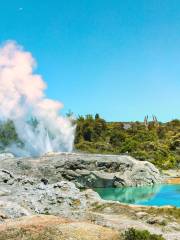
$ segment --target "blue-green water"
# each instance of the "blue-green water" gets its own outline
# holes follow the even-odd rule
[[[180,185],[172,185],[164,184],[162,185],[158,185],[142,187],[133,187],[111,188],[96,188],[95,191],[98,192],[102,199],[109,200],[113,200],[125,203],[132,204],[142,205],[153,206],[161,206],[170,205],[178,207],[180,207]]]

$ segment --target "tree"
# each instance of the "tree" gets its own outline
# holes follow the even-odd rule
[[[87,141],[92,141],[93,131],[93,130],[90,126],[86,126],[88,127],[84,128],[83,135],[84,140]]]
[[[68,110],[67,114],[66,112],[66,116],[69,118],[72,118],[74,114],[73,113],[71,110]]]
[[[100,117],[98,113],[95,114],[95,119],[99,119]]]
[[[16,132],[15,126],[13,122],[14,121],[8,120],[5,122],[0,124],[0,142],[2,147],[5,147],[11,144],[19,141],[18,136]]]

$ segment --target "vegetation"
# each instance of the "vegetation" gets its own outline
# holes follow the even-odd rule
[[[146,117],[144,122],[132,122],[128,123],[120,122],[107,122],[103,119],[96,113],[95,117],[88,115],[84,117],[80,116],[76,122],[77,126],[76,130],[75,143],[75,148],[81,151],[93,153],[120,154],[128,154],[138,159],[143,160],[147,160],[153,163],[158,167],[163,169],[176,168],[180,165],[180,120],[174,120],[170,122],[166,123],[159,123],[155,117],[153,121],[148,122]]]
[[[144,122],[131,122],[127,123],[121,122],[107,122],[98,115],[100,114],[96,114],[95,117],[88,115],[84,117],[81,116],[75,121],[76,125],[75,148],[77,150],[92,153],[119,154],[128,154],[140,160],[147,160],[153,163],[158,167],[164,169],[176,168],[180,166],[180,120],[175,120],[165,123],[159,123],[155,117],[153,117],[153,121],[148,122],[146,117]],[[9,145],[15,143],[23,146],[23,143],[19,139],[12,121],[9,120],[0,124],[0,150],[4,149]],[[34,120],[30,123],[34,126],[38,123]]]
[[[180,222],[180,208],[173,207],[165,208],[158,208],[150,207],[145,211],[149,214],[153,216],[159,216],[163,217],[167,220],[169,221],[173,221],[174,219],[179,222]]]
[[[9,120],[8,121],[1,123],[0,124],[0,149],[3,149],[9,145],[13,144],[14,143],[20,143],[20,140],[18,139],[18,135],[17,135],[13,121]]]
[[[123,237],[124,237],[124,240],[165,240],[161,235],[151,234],[149,231],[145,230],[137,230],[133,228],[129,228],[131,229],[128,229],[125,233]]]
[[[41,229],[36,229],[36,227],[33,228],[35,229],[27,228],[28,229],[21,227],[23,228],[9,228],[8,230],[0,232],[0,240],[39,240],[64,240],[64,238],[62,235],[62,233],[55,228],[49,227],[45,227]]]

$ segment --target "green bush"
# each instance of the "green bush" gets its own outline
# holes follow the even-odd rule
[[[127,230],[123,236],[124,240],[165,240],[161,235],[151,234],[149,231],[145,230],[139,230],[132,228],[131,228]]]
[[[0,146],[3,150],[3,148],[14,143],[16,143],[20,142],[18,138],[18,135],[17,135],[15,127],[13,121],[9,120],[8,121],[1,123],[0,124]]]

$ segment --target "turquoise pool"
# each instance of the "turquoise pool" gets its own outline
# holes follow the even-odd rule
[[[109,200],[113,200],[125,203],[140,205],[153,206],[158,206],[171,205],[176,207],[180,207],[180,185],[166,184],[162,184],[164,185],[158,185],[142,187],[133,187],[111,188],[99,188],[93,189],[97,192],[98,192],[102,199]]]

